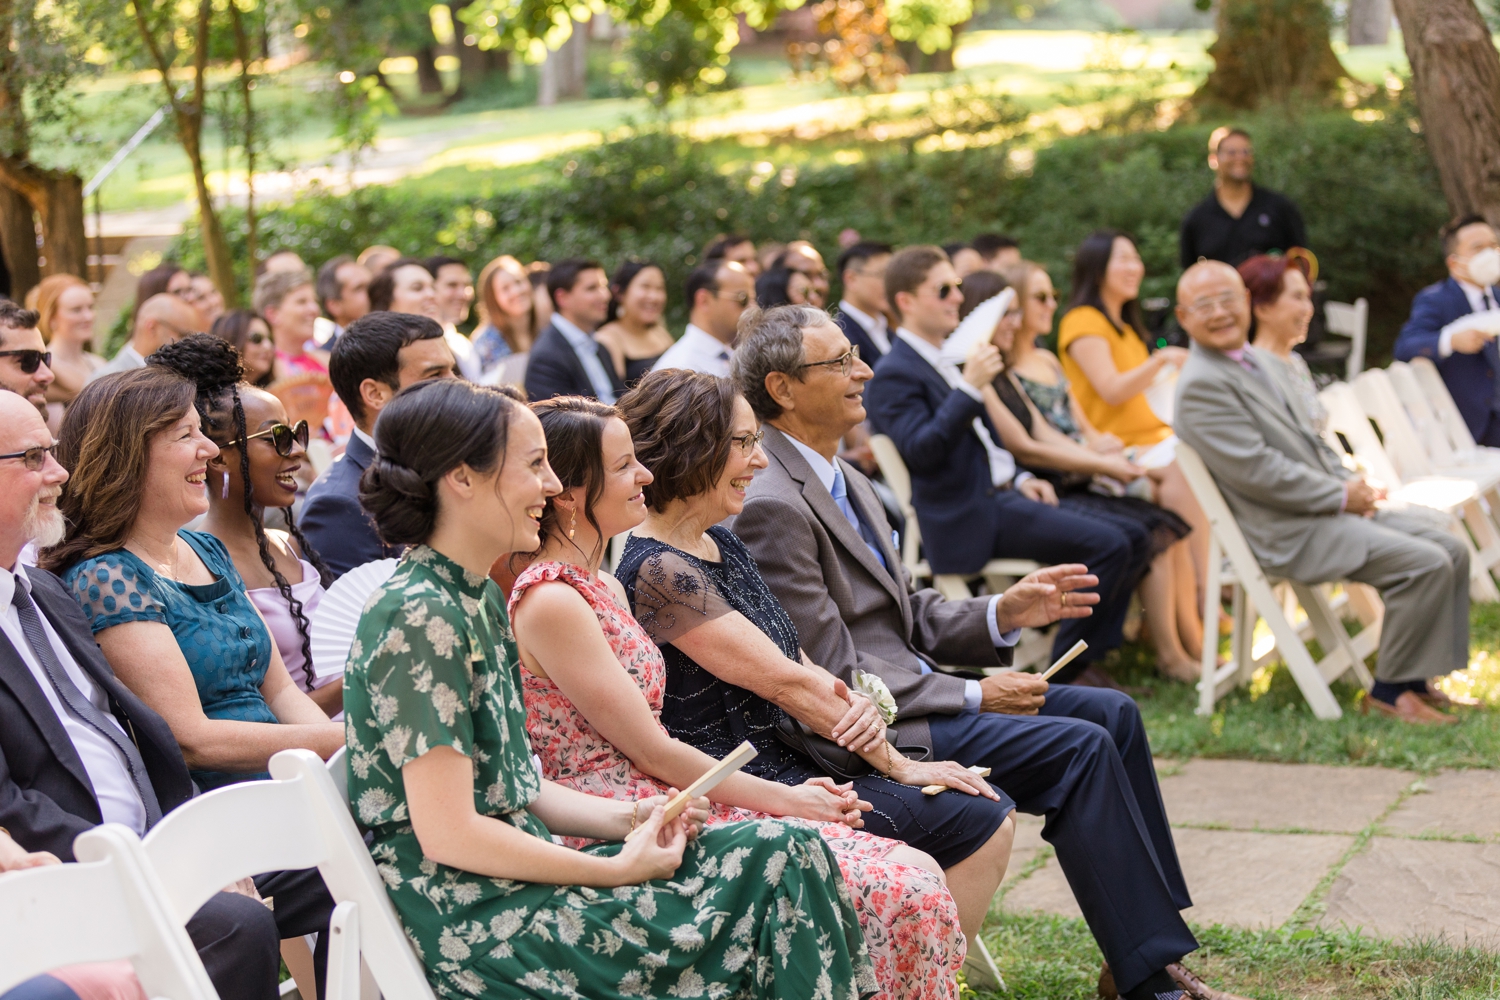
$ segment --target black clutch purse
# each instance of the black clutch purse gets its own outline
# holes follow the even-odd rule
[[[806,726],[783,712],[774,734],[785,744],[810,758],[816,767],[840,782],[845,782],[874,773],[874,768],[856,752],[816,733]],[[930,752],[924,747],[904,747],[897,745],[896,750],[911,760],[925,760]]]

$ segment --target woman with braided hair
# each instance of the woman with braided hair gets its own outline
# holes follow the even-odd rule
[[[249,598],[262,613],[294,683],[331,717],[342,710],[342,685],[338,676],[316,679],[311,663],[309,618],[322,596],[330,574],[296,525],[291,513],[297,486],[295,475],[305,462],[306,423],[289,426],[282,402],[269,392],[245,383],[240,355],[230,343],[214,335],[196,334],[161,349],[148,362],[172,370],[193,382],[197,389],[196,404],[206,436],[221,449],[208,463],[208,493],[210,508],[201,527],[223,543],[246,586]],[[268,530],[262,521],[267,507],[282,508],[285,528]]]

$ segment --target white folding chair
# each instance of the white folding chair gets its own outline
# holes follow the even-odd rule
[[[1350,669],[1367,690],[1373,681],[1363,661],[1377,646],[1382,622],[1377,617],[1352,639],[1343,627],[1337,609],[1321,586],[1286,581],[1307,616],[1304,624],[1295,625],[1287,604],[1277,598],[1272,583],[1256,560],[1206,465],[1191,447],[1179,442],[1175,458],[1211,526],[1203,615],[1205,632],[1197,714],[1212,715],[1216,701],[1237,685],[1248,682],[1256,669],[1279,653],[1316,717],[1326,720],[1340,719],[1342,712],[1328,685]],[[1230,662],[1218,665],[1219,595],[1224,584],[1234,586]],[[1256,617],[1265,618],[1275,644],[1257,657],[1251,645]],[[1315,663],[1305,643],[1304,632],[1310,629],[1326,653]]]
[[[1017,580],[1041,568],[1040,563],[1022,559],[995,559],[988,561],[980,572],[966,576],[959,574],[933,574],[927,562],[920,558],[920,529],[913,505],[910,474],[894,442],[887,435],[871,435],[869,442],[881,474],[896,496],[906,523],[900,555],[904,565],[915,581],[931,580],[933,588],[951,601],[972,596],[968,582],[983,576],[987,593],[1000,593]],[[1024,629],[1013,655],[1013,667],[1020,669],[1046,661],[1050,654],[1053,630]]]
[[[1439,372],[1435,365],[1430,359],[1419,357],[1408,363],[1407,367],[1415,377],[1435,415],[1443,426],[1450,444],[1457,455],[1464,456],[1478,451],[1485,452],[1500,451],[1500,449],[1479,448]]]
[[[137,836],[123,825],[106,824],[82,833],[75,842],[76,863],[25,870],[0,876],[0,994],[37,975],[68,965],[90,962],[129,960],[149,997],[170,1000],[218,1000],[218,996],[181,921],[177,918]]]
[[[144,845],[179,921],[185,921],[215,892],[241,878],[268,871],[317,867],[336,904],[330,927],[327,1000],[374,1000],[382,994],[392,1000],[433,1000],[433,995],[346,803],[324,763],[310,750],[285,750],[272,757],[269,768],[274,780],[240,783],[211,791],[174,810],[148,834]],[[334,759],[342,763],[342,749]]]
[[[1346,379],[1353,380],[1363,369],[1367,341],[1368,301],[1361,296],[1353,304],[1329,301],[1325,303],[1325,328],[1327,332],[1350,340],[1350,350],[1346,360]]]
[[[1349,444],[1355,463],[1375,480],[1386,486],[1391,502],[1430,509],[1446,519],[1449,529],[1469,550],[1471,600],[1482,603],[1500,602],[1500,590],[1489,572],[1500,560],[1500,551],[1494,544],[1494,526],[1479,502],[1479,487],[1468,478],[1443,476],[1423,476],[1408,480],[1401,476],[1392,458],[1380,440],[1353,387],[1346,383],[1333,383],[1319,395],[1329,416],[1327,434],[1330,447],[1341,449],[1340,437]],[[1489,548],[1484,554],[1475,546],[1477,541]]]

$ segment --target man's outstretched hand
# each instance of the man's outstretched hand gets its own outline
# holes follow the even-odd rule
[[[1092,605],[1097,604],[1100,598],[1096,593],[1082,593],[1081,589],[1098,586],[1098,578],[1088,573],[1087,566],[1080,564],[1065,564],[1041,569],[1027,576],[1006,590],[996,607],[997,627],[1003,632],[1022,627],[1040,628],[1063,619],[1087,617],[1092,614]]]

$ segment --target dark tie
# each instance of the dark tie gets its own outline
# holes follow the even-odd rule
[[[1490,311],[1495,308],[1489,289],[1483,289],[1482,291],[1484,306],[1484,311]]]
[[[47,637],[36,608],[20,580],[16,580],[12,600],[17,610],[23,634],[62,702],[80,720],[106,738],[121,751],[146,812],[148,829],[161,819],[160,808],[137,747],[79,690],[60,663]]]

